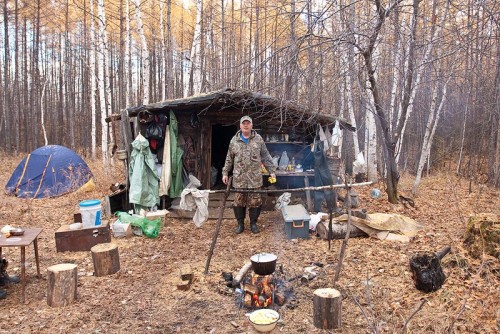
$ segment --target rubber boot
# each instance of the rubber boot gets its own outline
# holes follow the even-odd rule
[[[260,232],[258,227],[257,225],[257,221],[261,211],[261,207],[256,207],[252,208],[249,208],[249,213],[251,229],[252,233],[256,234]]]
[[[13,276],[9,276],[7,272],[8,262],[7,260],[3,259],[1,260],[0,261],[0,286],[4,286],[10,283],[17,283],[21,282],[19,276],[15,275]]]
[[[244,230],[244,222],[246,214],[246,207],[241,207],[237,206],[239,207],[233,207],[234,214],[236,218],[238,224],[236,229],[234,233],[239,234],[243,232]]]

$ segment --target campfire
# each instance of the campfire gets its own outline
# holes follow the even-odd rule
[[[254,272],[249,272],[241,282],[241,306],[250,309],[270,308],[274,306],[283,306],[286,301],[285,295],[290,293],[285,286],[285,281],[277,271],[272,274],[266,275],[259,275]]]
[[[283,277],[283,267],[276,271],[276,256],[271,254],[260,253],[251,258],[251,262],[247,262],[240,270],[234,278],[231,272],[222,274],[226,282],[226,286],[234,289],[237,297],[237,303],[240,307],[244,307],[250,309],[258,309],[275,307],[284,305],[286,301],[286,295],[290,294],[291,290],[286,287],[286,281]]]
[[[243,305],[248,308],[264,308],[268,307],[272,305],[274,300],[275,285],[274,280],[274,274],[266,275],[259,275],[255,273],[251,273],[248,283],[242,283],[242,290],[244,291],[243,300]]]

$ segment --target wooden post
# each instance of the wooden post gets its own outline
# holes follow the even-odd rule
[[[48,283],[47,296],[47,304],[52,307],[56,307],[65,306],[70,304],[77,299],[77,265],[68,263],[52,265],[51,267],[47,268]]]
[[[221,205],[219,211],[219,215],[218,220],[215,231],[214,232],[206,263],[205,268],[204,274],[207,275],[208,273],[210,263],[216,243],[220,229],[223,217],[225,207],[227,199],[230,193],[230,189],[232,182],[232,177],[229,177],[227,185]]]
[[[322,288],[314,291],[313,306],[313,318],[314,326],[321,329],[336,329],[341,327],[341,295],[339,291],[331,288]]]
[[[91,250],[94,268],[94,275],[98,277],[103,276],[110,275],[115,273],[120,270],[120,266],[118,248],[116,244],[107,243],[103,244],[99,244],[92,247]]]

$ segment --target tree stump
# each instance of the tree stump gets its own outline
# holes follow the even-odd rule
[[[120,265],[118,249],[117,244],[106,243],[104,244],[99,244],[92,247],[91,250],[94,268],[94,275],[98,277],[103,276],[110,275],[115,273],[120,270]]]
[[[77,299],[77,265],[68,263],[52,265],[51,267],[47,268],[48,283],[47,296],[47,304],[52,307],[56,307],[65,306],[70,304]]]
[[[338,290],[330,288],[322,288],[314,291],[313,306],[313,311],[314,315],[313,318],[314,326],[321,329],[335,329],[341,327],[341,295]]]
[[[418,290],[428,293],[438,290],[443,284],[446,278],[439,261],[451,250],[451,247],[447,246],[437,253],[427,252],[420,252],[410,258],[410,267],[412,274],[412,279],[414,280],[415,286]]]

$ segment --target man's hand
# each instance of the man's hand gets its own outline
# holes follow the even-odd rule
[[[222,178],[222,181],[226,186],[228,182],[228,176],[226,175],[225,174]]]

